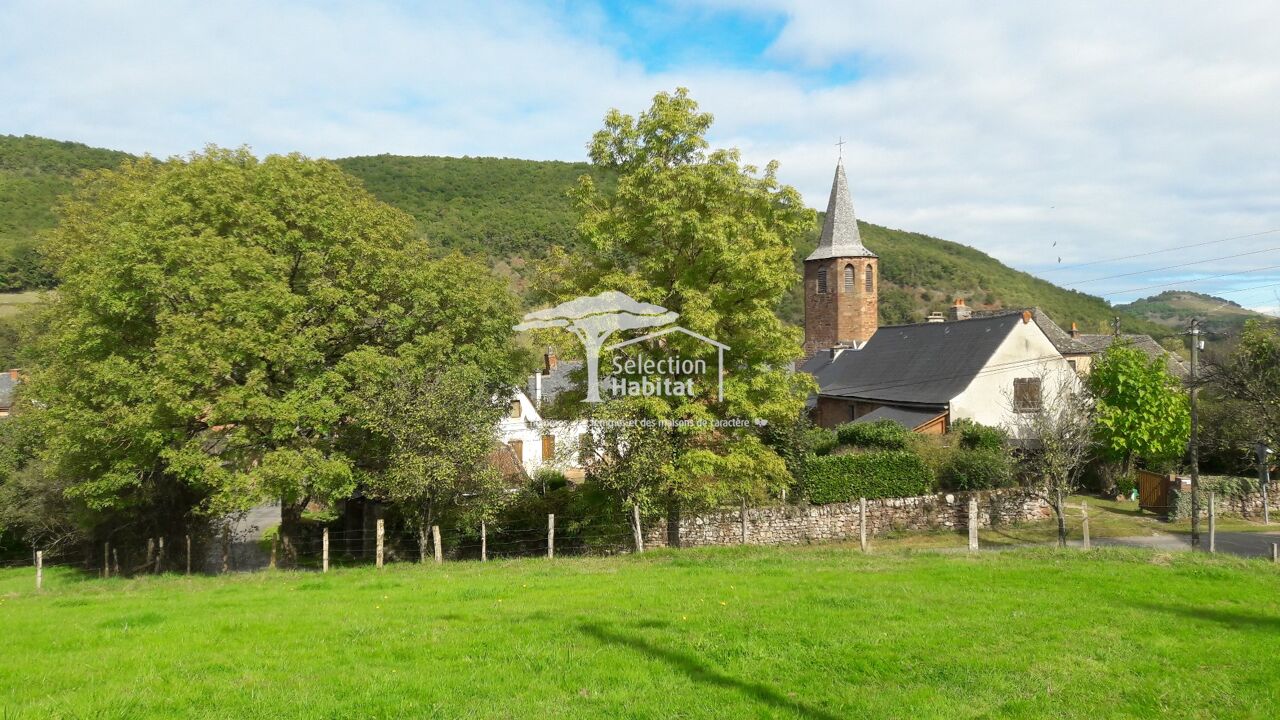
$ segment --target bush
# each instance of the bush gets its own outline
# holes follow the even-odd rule
[[[837,435],[834,431],[826,428],[814,427],[805,431],[802,436],[801,441],[804,451],[819,456],[828,455],[839,443]]]
[[[917,496],[932,492],[934,483],[933,474],[921,458],[912,452],[897,450],[887,450],[866,453],[816,456],[809,460],[804,485],[805,495],[811,503],[822,504],[853,501],[861,497],[868,499]]]
[[[548,492],[558,490],[565,487],[568,483],[567,479],[563,472],[553,468],[543,467],[537,470],[533,478],[534,486],[539,486]]]
[[[835,431],[839,444],[861,448],[887,450],[902,450],[907,448],[910,440],[911,432],[899,423],[891,420],[880,420],[867,423],[848,423],[838,426]]]
[[[1014,464],[1011,456],[1001,448],[985,448],[971,449],[962,447],[951,453],[939,475],[940,484],[946,489],[963,491],[980,490],[1009,487],[1015,484]]]
[[[1228,476],[1202,476],[1199,484],[1201,512],[1201,521],[1205,521],[1210,492],[1215,492],[1220,513],[1229,510],[1234,500],[1237,504],[1250,496],[1261,492],[1259,480],[1255,478]],[[1191,491],[1175,490],[1171,494],[1169,520],[1176,520],[1191,517]]]
[[[1006,432],[1000,428],[984,425],[968,419],[961,419],[952,424],[951,432],[959,436],[959,447],[969,450],[996,450],[1004,448],[1009,440]]]
[[[1131,473],[1127,475],[1122,475],[1116,479],[1115,485],[1116,493],[1128,499],[1137,488],[1137,480],[1135,475]]]

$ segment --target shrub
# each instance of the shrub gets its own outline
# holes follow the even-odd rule
[[[553,468],[543,467],[537,470],[533,478],[534,484],[542,487],[548,492],[564,488],[568,483],[567,479],[563,472]]]
[[[1000,428],[984,425],[968,419],[962,419],[954,422],[950,431],[959,436],[959,444],[961,448],[972,450],[982,449],[989,450],[995,450],[1004,448],[1009,440],[1006,432]]]
[[[807,430],[803,433],[801,440],[804,451],[820,456],[826,455],[836,448],[839,442],[836,432],[826,428],[815,427]]]
[[[1199,484],[1201,512],[1201,522],[1205,521],[1210,492],[1214,491],[1220,512],[1230,511],[1233,502],[1238,503],[1253,495],[1261,492],[1259,480],[1255,478],[1228,476],[1202,476]],[[1187,518],[1191,516],[1191,492],[1174,489],[1171,494],[1169,520],[1177,520]]]
[[[1014,463],[1012,457],[1001,448],[980,448],[976,449],[960,448],[951,453],[939,475],[940,484],[947,489],[956,490],[979,490],[1009,487],[1015,483]]]
[[[1122,475],[1116,479],[1115,485],[1116,493],[1128,499],[1137,488],[1137,480],[1135,475],[1131,473],[1127,475]]]
[[[881,420],[867,423],[847,423],[836,427],[836,434],[840,444],[861,448],[888,450],[902,450],[907,448],[912,433],[906,428],[893,420]]]
[[[916,496],[932,492],[934,483],[933,473],[919,456],[911,452],[899,450],[886,450],[865,453],[816,456],[810,459],[804,483],[805,494],[809,501],[816,504],[847,502],[863,497],[867,499]]]

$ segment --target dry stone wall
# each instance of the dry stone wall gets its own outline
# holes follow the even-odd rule
[[[968,527],[968,501],[971,496],[978,499],[978,523],[980,527],[1000,526],[1041,520],[1052,516],[1047,502],[1022,489],[971,493],[950,493],[906,498],[867,500],[868,537],[895,531],[942,529],[962,530]],[[820,505],[782,505],[746,509],[747,543],[761,545],[798,544],[855,539],[859,538],[859,504],[855,502]],[[722,511],[703,515],[686,516],[649,529],[646,533],[646,547],[661,547],[676,543],[682,547],[742,544],[742,511]]]

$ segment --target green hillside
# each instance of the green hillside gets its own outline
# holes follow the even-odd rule
[[[28,136],[0,135],[0,292],[51,286],[53,278],[41,267],[36,249],[38,231],[53,225],[53,208],[56,198],[71,188],[72,179],[85,170],[112,167],[128,157],[126,153],[89,147],[80,143],[63,142]]]
[[[381,155],[340,159],[335,162],[360,179],[377,197],[410,213],[432,245],[485,256],[519,288],[549,244],[574,247],[574,212],[566,192],[581,174],[595,172],[588,164],[491,158],[412,157]],[[1104,330],[1117,311],[1100,298],[1065,289],[1006,266],[974,248],[924,235],[862,223],[863,239],[881,257],[882,287],[881,312],[884,323],[916,322],[960,297],[981,310],[1039,305],[1061,324],[1076,322],[1086,331]],[[68,189],[74,176],[82,170],[113,166],[129,154],[33,137],[0,136],[0,291],[50,286],[52,280],[39,266],[35,251],[38,230],[52,225],[54,198]],[[1124,312],[1126,331],[1170,335],[1167,326]],[[799,282],[779,311],[790,322],[802,321]],[[817,226],[796,248],[797,264],[816,244]],[[596,179],[607,185],[611,178],[597,172]]]
[[[1138,300],[1118,307],[1131,314],[1161,325],[1173,331],[1184,331],[1192,318],[1199,318],[1209,334],[1224,335],[1238,334],[1246,321],[1263,315],[1232,301],[1206,294],[1189,291],[1174,290]]]

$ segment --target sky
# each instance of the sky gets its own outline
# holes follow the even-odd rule
[[[639,113],[657,92],[683,86],[717,119],[709,139],[715,147],[737,146],[753,164],[778,159],[782,179],[798,188],[813,207],[825,207],[840,141],[859,218],[969,244],[1017,268],[1118,303],[1173,288],[1193,289],[1273,312],[1280,307],[1280,9],[1273,0],[1210,2],[808,2],[804,0],[705,0],[690,2],[218,2],[0,2],[0,133],[30,134],[161,156],[196,151],[208,143],[328,157],[383,153],[585,160],[587,142],[609,108]]]

